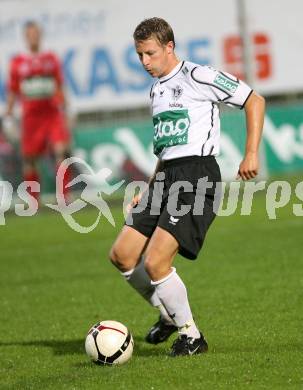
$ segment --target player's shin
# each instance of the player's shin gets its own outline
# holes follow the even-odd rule
[[[68,187],[68,183],[70,182],[72,178],[71,171],[69,166],[65,166],[63,170],[60,172],[64,172],[60,180],[62,180],[62,189],[64,197],[65,201],[66,200],[67,202],[70,191]],[[63,162],[57,162],[56,165],[56,174],[58,175],[59,168],[61,167],[61,164],[65,164],[65,161],[61,161]]]
[[[178,328],[179,334],[185,334],[189,337],[200,338],[200,333],[194,321],[188,300],[187,291],[183,282],[176,272],[176,268],[172,268],[172,272],[167,276],[159,281],[151,282],[152,286],[154,286],[158,297]]]
[[[144,259],[142,255],[141,260],[137,266],[133,269],[129,271],[121,273],[129,284],[146,300],[154,307],[158,309],[160,312],[161,317],[163,321],[169,324],[173,324],[173,322],[169,316],[165,308],[162,304],[157,295],[155,287],[151,284],[151,280],[145,269],[144,264]]]
[[[29,170],[25,172],[24,173],[24,181],[31,181],[40,183],[40,178],[38,173],[37,170],[33,169],[34,170]],[[29,187],[27,187],[27,191],[32,197],[38,201],[39,201],[39,192],[32,191],[32,189],[29,185]]]

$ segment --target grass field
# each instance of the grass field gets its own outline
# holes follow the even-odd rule
[[[0,389],[33,389],[37,390],[56,389],[212,389],[303,389],[303,298],[302,294],[303,280],[303,218],[294,217],[289,206],[278,211],[278,219],[269,221],[264,208],[264,198],[260,195],[254,203],[252,216],[235,216],[217,218],[197,262],[190,262],[178,257],[176,264],[179,273],[187,285],[193,311],[198,323],[208,339],[210,351],[205,355],[173,359],[166,356],[174,337],[162,345],[151,346],[144,343],[144,334],[157,317],[157,313],[138,297],[106,259],[108,250],[122,223],[121,209],[117,206],[114,211],[117,227],[113,228],[103,219],[94,232],[84,235],[72,231],[57,213],[42,211],[36,217],[26,218],[7,216],[6,226],[0,227]],[[133,333],[135,343],[134,356],[127,365],[119,367],[98,367],[89,362],[84,351],[84,340],[88,328],[101,319],[114,319],[125,323]],[[90,224],[96,216],[95,211],[91,209],[81,215],[81,222]]]

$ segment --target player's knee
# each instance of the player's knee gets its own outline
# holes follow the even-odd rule
[[[144,263],[146,271],[152,280],[156,280],[158,279],[159,267],[159,262],[158,262],[156,257],[148,254],[146,254],[145,261],[145,263]]]
[[[66,150],[64,151],[62,151],[62,153],[57,154],[56,157],[57,162],[61,163],[63,161],[67,159],[72,157],[72,156],[70,152],[71,151]]]
[[[146,271],[152,280],[155,281],[159,280],[163,278],[169,274],[171,269],[171,262],[168,257],[163,257],[163,256],[160,251],[156,250],[152,250],[154,251],[147,252],[145,255],[145,263],[144,263]]]
[[[36,169],[36,162],[34,158],[24,158],[23,163],[23,173],[28,173]]]
[[[71,157],[70,153],[66,153],[68,152],[64,153],[59,153],[55,154],[56,163],[59,164],[61,163],[68,158]]]
[[[69,148],[68,145],[62,144],[56,144],[54,147],[54,154],[57,162],[61,162],[65,160],[66,159],[71,157],[71,153]]]
[[[114,245],[111,249],[109,253],[109,258],[113,265],[123,272],[127,271],[132,268],[130,264],[132,259],[128,258],[127,254],[123,249],[116,245]]]
[[[110,250],[109,254],[109,258],[111,262],[115,265],[118,265],[119,261],[119,256],[117,251],[116,250],[115,246],[113,246]]]

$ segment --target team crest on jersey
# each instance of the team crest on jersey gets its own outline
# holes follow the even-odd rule
[[[181,85],[177,85],[176,87],[172,89],[173,97],[176,100],[180,98],[183,92],[183,89],[179,86]]]
[[[172,93],[174,101],[173,103],[169,103],[169,107],[172,108],[183,108],[183,104],[176,101],[181,97],[182,93],[183,95],[183,90],[180,85],[177,85],[176,87],[172,89]]]

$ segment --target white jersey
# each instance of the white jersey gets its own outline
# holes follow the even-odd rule
[[[249,86],[235,77],[227,73],[220,72],[208,66],[204,66],[184,61],[179,63],[167,76],[158,79],[152,87],[150,95],[154,127],[154,152],[161,160],[165,160],[187,156],[199,155],[197,156],[217,155],[219,151],[220,124],[218,103],[224,103],[236,107],[243,108],[252,90]]]

